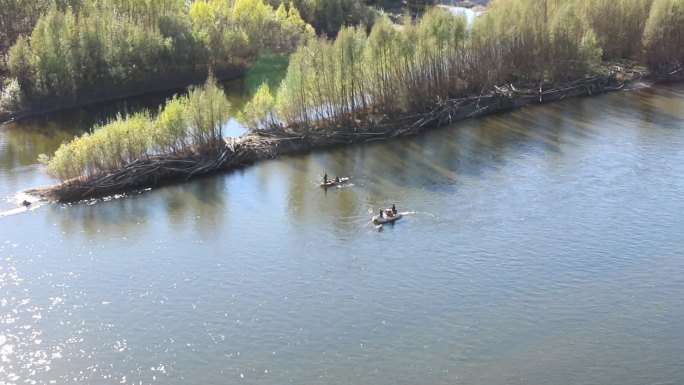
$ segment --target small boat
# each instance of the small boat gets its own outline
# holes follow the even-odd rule
[[[340,185],[347,182],[352,178],[350,177],[342,177],[338,178],[329,180],[325,183],[321,183],[320,186],[325,188]]]
[[[372,219],[373,223],[377,225],[381,224],[392,223],[402,218],[402,214],[398,213],[391,216],[384,215],[381,217],[377,215],[372,217]]]

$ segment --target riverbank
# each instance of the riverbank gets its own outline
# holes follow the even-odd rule
[[[562,83],[511,84],[495,87],[487,93],[455,99],[436,101],[431,109],[423,113],[403,116],[375,116],[353,126],[330,128],[304,128],[278,127],[235,138],[227,138],[220,150],[210,154],[177,156],[161,155],[135,161],[114,172],[105,173],[86,178],[76,178],[59,184],[31,189],[25,192],[51,201],[71,202],[157,186],[162,184],[189,179],[196,176],[243,167],[261,160],[305,153],[315,149],[388,139],[400,136],[416,135],[428,129],[450,124],[460,120],[491,114],[535,104],[557,101],[576,96],[588,96],[627,88],[646,80],[653,82],[682,79],[680,70],[676,78],[660,77],[656,78],[643,76],[641,72],[613,65],[600,74]]]

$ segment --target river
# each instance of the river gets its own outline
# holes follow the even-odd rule
[[[115,197],[69,205],[36,203],[22,208],[20,190],[50,183],[35,160],[40,153],[50,152],[82,129],[63,115],[23,121],[0,127],[0,332],[0,384],[459,384],[643,385],[684,383],[684,84],[679,83],[529,107],[432,130],[420,136],[342,148],[263,162],[240,170]],[[377,227],[368,222],[373,211],[393,204],[406,215],[394,224]],[[353,177],[351,185],[324,190],[316,185],[323,173]]]

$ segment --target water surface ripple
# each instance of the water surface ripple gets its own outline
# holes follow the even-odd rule
[[[678,384],[684,382],[684,157],[684,85],[678,84],[565,101],[463,122],[419,136],[264,162],[251,167],[182,184],[94,202],[17,209],[20,190],[49,182],[34,161],[39,153],[53,151],[73,130],[20,122],[0,128],[0,211],[9,215],[0,216],[0,385],[37,384],[461,384],[508,385],[513,383],[563,385],[596,384]],[[407,215],[395,224],[378,228],[369,223],[372,213],[393,203]],[[354,175],[350,185],[322,190],[316,182],[325,171],[330,175]]]

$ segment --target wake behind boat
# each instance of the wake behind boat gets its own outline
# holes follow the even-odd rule
[[[16,214],[29,211],[30,210],[34,210],[41,206],[41,204],[45,202],[41,202],[34,197],[30,197],[22,193],[19,193],[16,202],[20,207],[15,208],[8,210],[0,212],[0,217],[2,217]],[[23,200],[19,200],[23,198]]]

